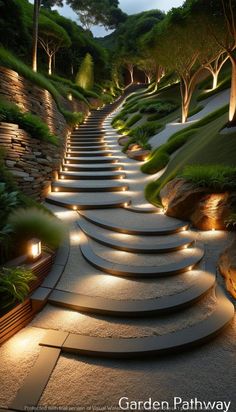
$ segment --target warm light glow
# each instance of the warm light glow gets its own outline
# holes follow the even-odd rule
[[[64,177],[62,174],[61,179],[65,179],[65,175]]]
[[[129,205],[127,201],[125,204],[124,202],[124,207],[128,207]]]
[[[75,211],[79,208],[77,206],[73,206],[73,210]]]
[[[72,101],[73,98],[71,93],[69,93],[67,97],[68,97],[68,100]]]
[[[68,171],[68,168],[64,168],[64,171]]]
[[[57,192],[59,191],[59,188],[54,188],[54,191]]]
[[[41,241],[39,239],[35,238],[29,241],[28,252],[28,258],[31,260],[35,260],[39,258],[40,258],[42,252],[41,247]]]
[[[215,231],[215,228],[212,228],[212,231]]]
[[[68,161],[66,161],[66,164],[70,164],[70,162]]]

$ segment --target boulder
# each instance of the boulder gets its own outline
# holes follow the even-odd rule
[[[129,150],[128,149],[126,153],[129,158],[139,161],[144,161],[146,158],[150,153],[150,151],[149,150],[145,150],[142,149],[138,150],[133,150],[131,151]]]
[[[236,193],[223,192],[221,193],[213,193],[212,189],[205,187],[197,187],[192,183],[180,178],[176,178],[171,181],[161,190],[160,195],[162,203],[167,215],[181,219],[192,221],[193,226],[201,230],[205,230],[218,229],[218,230],[225,229],[225,220],[236,207]]]
[[[136,143],[133,143],[129,145],[128,150],[133,151],[141,150],[142,149],[140,145]]]
[[[231,293],[234,298],[236,298],[236,237],[231,244],[220,256],[218,264],[220,272],[224,277],[225,278],[226,286],[227,290]]]
[[[124,146],[127,144],[130,139],[130,138],[129,136],[125,136],[118,139],[118,141],[119,145]]]

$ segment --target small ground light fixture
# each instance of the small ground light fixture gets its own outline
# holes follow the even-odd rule
[[[32,261],[36,261],[36,260],[40,259],[41,255],[42,255],[42,251],[41,242],[38,238],[33,238],[29,240],[28,245],[28,249],[27,254],[28,260]]]

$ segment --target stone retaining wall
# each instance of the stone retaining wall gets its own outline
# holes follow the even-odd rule
[[[11,102],[15,103],[24,111],[28,111],[39,116],[49,127],[52,133],[56,134],[59,139],[59,146],[57,147],[32,137],[23,130],[19,129],[17,125],[5,123],[0,123],[0,147],[4,148],[5,165],[13,174],[19,187],[25,194],[30,196],[37,200],[42,200],[46,195],[56,171],[58,171],[63,153],[66,137],[70,131],[63,116],[58,109],[56,103],[50,93],[46,90],[40,88],[21,76],[15,71],[0,66],[0,96]],[[87,114],[89,110],[88,105],[73,98],[72,101],[66,99],[62,97],[60,103],[67,111],[78,111]],[[102,103],[92,98],[91,103],[94,107],[98,107]]]
[[[60,137],[60,143],[59,148],[50,144],[31,137],[23,130],[14,124],[4,123],[0,123],[0,148],[3,148],[4,152],[5,164],[10,172],[14,175],[16,181],[20,189],[27,195],[32,197],[37,200],[43,200],[50,188],[50,184],[57,170],[59,170],[62,155],[64,148],[64,139]]]

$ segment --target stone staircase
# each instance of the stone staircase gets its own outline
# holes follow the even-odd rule
[[[204,249],[186,223],[166,216],[160,210],[150,213],[132,208],[132,200],[126,180],[126,172],[117,154],[113,154],[112,144],[116,138],[114,133],[106,132],[102,122],[123,101],[119,100],[99,111],[93,112],[79,129],[73,131],[67,142],[66,151],[58,178],[52,185],[52,191],[47,198],[47,202],[79,212],[74,230],[81,240],[77,250],[78,268],[78,280],[86,276],[117,277],[122,281],[128,279],[133,281],[130,298],[117,299],[115,295],[105,296],[91,295],[80,292],[80,288],[74,292],[63,289],[63,282],[59,282],[49,297],[49,303],[60,308],[68,308],[74,311],[106,316],[108,323],[118,317],[121,321],[133,318],[143,323],[143,319],[157,319],[164,327],[171,321],[172,317],[176,318],[176,327],[161,334],[154,333],[149,336],[127,337],[102,337],[77,334],[70,332],[49,331],[40,345],[58,348],[66,352],[75,352],[88,355],[121,358],[158,354],[187,348],[205,341],[216,335],[232,320],[234,313],[233,305],[216,285],[215,270],[211,263],[204,260]],[[213,303],[204,314],[202,309],[208,298]],[[142,285],[144,297],[136,296],[136,289]],[[192,310],[195,314],[195,320],[187,321],[191,316]],[[160,284],[160,293],[149,293],[152,289],[157,291]]]

